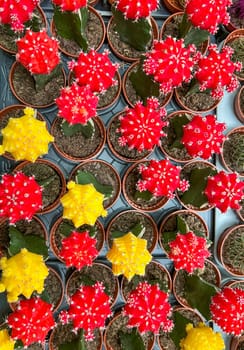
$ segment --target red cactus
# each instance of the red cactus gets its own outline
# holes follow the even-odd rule
[[[145,0],[136,1],[132,0],[117,0],[115,4],[117,10],[118,10],[123,13],[125,18],[130,19],[137,20],[140,18],[147,17],[151,15],[152,11],[156,10],[159,4],[159,0],[149,0],[151,1]]]
[[[235,288],[224,287],[221,291],[214,295],[211,300],[210,309],[212,316],[213,321],[225,332],[232,335],[236,336],[240,336],[244,331],[244,290]]]
[[[159,101],[155,98],[148,98],[146,107],[141,102],[137,102],[134,107],[135,108],[126,109],[124,114],[120,117],[120,128],[117,130],[123,135],[119,138],[119,142],[121,146],[128,145],[130,149],[136,148],[139,151],[148,150],[152,150],[154,146],[160,144],[160,138],[165,135],[162,128],[168,124],[161,119],[166,115],[166,110],[163,108],[159,108]]]
[[[160,328],[165,332],[171,331],[173,327],[173,321],[167,318],[171,316],[172,310],[170,303],[168,301],[168,294],[161,290],[158,285],[151,285],[147,282],[140,282],[136,288],[129,294],[125,307],[124,305],[123,314],[129,317],[128,326],[131,327],[138,327],[139,332],[144,333],[148,331],[158,334]]]
[[[112,63],[108,56],[110,51],[106,50],[102,53],[96,52],[93,48],[87,53],[81,52],[77,60],[78,61],[71,61],[68,65],[70,70],[73,71],[77,82],[80,85],[84,85],[89,86],[92,92],[96,92],[101,93],[106,91],[110,86],[115,85],[117,81],[114,78],[116,72],[118,68],[118,63]]]
[[[41,0],[1,0],[0,3],[0,24],[8,24],[10,25],[12,30],[16,32],[20,32],[23,31],[25,22],[27,22],[32,16],[33,12],[37,5],[39,5],[40,1]]]
[[[204,159],[208,159],[215,153],[220,153],[222,144],[225,139],[223,132],[226,127],[224,123],[219,123],[214,115],[208,115],[203,117],[199,115],[195,115],[191,121],[187,124],[183,126],[183,136],[181,140],[188,152],[192,157],[200,157]]]
[[[10,224],[14,224],[18,221],[23,219],[27,220],[31,220],[33,216],[36,212],[42,208],[42,187],[38,185],[33,176],[29,177],[22,173],[23,172],[19,172],[13,175],[9,174],[4,174],[0,183],[0,217],[9,217]]]
[[[16,55],[16,60],[20,62],[23,66],[33,74],[48,74],[59,64],[60,60],[60,56],[58,50],[58,40],[54,38],[49,37],[45,30],[42,30],[38,32],[34,32],[30,30],[27,30],[24,36],[18,39],[16,43],[17,43],[18,51]]]
[[[82,286],[71,296],[69,311],[62,311],[60,314],[60,319],[62,323],[73,322],[74,330],[77,331],[82,328],[85,332],[85,338],[88,340],[92,340],[94,337],[93,331],[97,328],[104,327],[106,319],[112,314],[110,307],[110,299],[108,295],[104,292],[104,287],[101,282],[97,282],[94,286]]]
[[[21,340],[25,346],[29,346],[31,344],[35,342],[44,342],[47,335],[50,330],[54,327],[55,323],[53,316],[52,309],[52,305],[44,301],[38,297],[33,298],[20,300],[19,304],[15,311],[8,316],[7,322],[11,329],[11,337],[16,340]]]
[[[233,74],[236,71],[240,71],[242,66],[240,62],[232,62],[231,57],[234,51],[231,47],[224,46],[221,52],[217,51],[217,45],[213,44],[209,46],[207,55],[200,58],[198,62],[198,69],[195,76],[199,83],[201,92],[202,91],[210,88],[212,97],[216,99],[219,99],[223,97],[223,93],[224,87],[228,92],[232,92],[238,87],[239,83],[237,79]]]
[[[61,10],[64,11],[76,11],[83,7],[86,7],[87,5],[87,0],[72,0],[74,1],[66,0],[52,0],[52,1],[55,5],[60,6]]]
[[[148,190],[155,196],[165,196],[171,199],[175,197],[174,192],[177,188],[184,192],[188,187],[188,183],[186,180],[180,181],[180,167],[174,165],[168,160],[163,160],[150,160],[148,165],[140,165],[139,171],[141,175],[141,179],[137,183],[137,187],[139,191],[144,191]]]
[[[221,212],[225,212],[229,208],[236,209],[240,209],[240,202],[244,197],[244,182],[239,180],[237,173],[225,173],[224,171],[220,171],[220,172],[213,176],[208,178],[206,187],[204,192],[208,199],[209,204],[214,206],[218,208]]]
[[[207,258],[211,255],[207,247],[207,242],[205,238],[197,236],[192,232],[190,231],[185,234],[178,233],[176,239],[169,243],[170,248],[169,257],[174,263],[175,269],[180,270],[178,269],[183,269],[187,271],[190,275],[195,269],[200,268],[200,269],[204,268],[204,263],[206,258]]]
[[[71,86],[62,88],[60,95],[55,101],[59,109],[58,114],[61,117],[67,120],[71,124],[86,124],[88,120],[97,115],[96,110],[98,102],[98,97],[93,94],[88,86],[79,86],[75,81]]]
[[[59,254],[62,259],[64,260],[67,267],[74,267],[79,270],[86,266],[91,266],[93,261],[97,257],[98,253],[96,246],[96,239],[91,237],[90,236],[88,231],[80,232],[73,231],[70,235],[62,240],[62,247]]]
[[[215,0],[214,2],[210,0],[202,0],[200,3],[199,0],[188,0],[185,7],[185,11],[194,26],[208,31],[212,34],[216,33],[218,29],[218,25],[221,24],[227,25],[229,23],[230,19],[227,9],[231,4],[233,2],[230,0]]]
[[[155,81],[159,83],[161,91],[166,94],[166,93],[170,92],[173,88],[181,86],[182,83],[190,81],[192,74],[193,69],[198,60],[198,56],[196,49],[194,45],[189,45],[186,49],[183,38],[178,40],[169,36],[163,41],[154,41],[152,50],[146,53],[146,58],[143,65],[143,68],[147,75],[152,75]]]

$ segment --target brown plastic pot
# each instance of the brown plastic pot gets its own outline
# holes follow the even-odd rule
[[[139,179],[139,173],[138,169],[141,164],[144,164],[149,162],[147,161],[139,161],[134,163],[128,168],[127,169],[122,179],[122,192],[125,198],[125,199],[130,206],[139,211],[149,212],[153,212],[158,210],[165,206],[169,200],[168,198],[164,196],[158,197],[153,197],[150,204],[149,201],[136,201],[136,200],[133,196],[133,195],[136,190],[136,184]]]
[[[243,289],[244,291],[244,280],[238,279],[239,280],[233,279],[226,281],[223,285],[223,287],[238,288],[238,285],[241,284],[241,289]]]
[[[183,7],[178,0],[161,0],[162,5],[166,7],[169,11],[169,12],[174,13],[183,11],[184,9]]]
[[[240,29],[236,29],[234,30],[226,37],[224,41],[223,46],[227,46],[230,45],[231,42],[238,38],[244,37],[244,28]],[[241,76],[237,74],[233,73],[240,82],[243,82],[244,80],[244,75],[242,76]],[[232,58],[234,55],[233,53],[233,55]]]
[[[130,62],[134,62],[139,60],[141,56],[144,52],[135,50],[138,53],[132,56],[134,57],[129,56],[127,53],[128,49],[126,48],[131,46],[125,43],[123,48],[124,52],[122,53],[118,51],[111,39],[111,32],[113,25],[114,20],[114,16],[112,16],[109,21],[107,27],[107,37],[108,43],[111,49],[115,55],[123,61]],[[150,19],[152,30],[152,41],[158,39],[158,35],[159,35],[157,23],[153,17],[150,17],[149,21]],[[151,48],[147,49],[150,50],[150,49]]]
[[[125,72],[122,81],[122,90],[124,97],[126,101],[129,106],[134,107],[135,103],[139,100],[140,100],[140,97],[136,95],[135,91],[129,78],[132,71],[136,69],[138,67],[139,63],[137,60],[136,62],[132,63],[129,67]],[[171,92],[164,96],[159,96],[159,99],[160,107],[165,107],[170,101],[173,95],[173,89]],[[136,101],[133,101],[134,97],[129,96],[128,92],[128,88],[129,86],[131,90],[134,90],[134,93],[136,97]]]
[[[79,164],[74,168],[70,174],[69,179],[75,181],[75,177],[78,171],[88,171],[92,173],[96,178],[99,182],[102,181],[103,175],[110,174],[107,178],[107,183],[104,183],[104,185],[109,185],[113,186],[113,191],[114,189],[112,196],[104,201],[104,208],[107,209],[111,207],[117,200],[120,194],[121,190],[121,182],[120,177],[117,171],[112,165],[105,161],[100,159],[97,159],[93,160],[88,160]],[[101,177],[101,180],[98,178]]]
[[[64,263],[64,261],[60,256],[60,250],[57,243],[56,238],[56,233],[59,227],[62,223],[64,219],[62,218],[64,217],[59,217],[55,222],[51,228],[50,233],[50,246],[52,250],[57,259]],[[99,220],[97,220],[95,224],[97,227],[101,236],[101,240],[97,240],[96,248],[98,251],[99,252],[102,250],[105,238],[104,226],[103,228],[103,226]],[[74,228],[74,231],[78,230]]]
[[[60,179],[60,190],[55,200],[51,203],[47,205],[37,212],[37,214],[45,214],[50,212],[57,208],[60,203],[60,199],[64,194],[66,190],[66,181],[64,175],[58,166],[56,165],[52,162],[46,159],[39,159],[34,163],[27,161],[20,162],[14,169],[15,174],[16,172],[20,171],[24,172],[25,167],[26,167],[31,164],[42,164],[47,166],[51,168],[51,169],[55,171]]]
[[[120,231],[124,230],[125,234],[129,232],[131,228],[131,224],[133,226],[139,223],[143,224],[145,222],[148,226],[150,225],[150,229],[145,228],[145,231],[141,238],[146,239],[147,241],[147,248],[149,252],[152,252],[156,246],[158,239],[158,231],[156,223],[151,216],[146,213],[141,212],[134,210],[125,210],[116,215],[109,223],[106,230],[106,241],[109,248],[111,248],[113,240],[110,234],[114,231]]]
[[[231,339],[230,346],[230,350],[241,350],[243,348],[244,342],[244,334],[243,336],[237,337],[232,337]]]
[[[115,348],[110,342],[111,340],[116,342],[117,344],[119,340],[116,341],[115,331],[118,330],[118,331],[121,329],[125,330],[130,328],[127,328],[128,318],[127,316],[123,316],[121,312],[115,314],[108,324],[105,330],[104,337],[104,345],[106,350],[113,350],[117,349],[117,347]],[[145,347],[146,350],[152,350],[154,346],[155,342],[155,337],[153,333],[149,333],[150,334],[149,339],[146,346]],[[147,338],[148,332],[142,335],[142,336],[144,340]],[[111,334],[110,336],[110,332],[112,332]]]
[[[235,267],[236,266],[231,265],[231,262],[226,261],[224,257],[224,250],[226,247],[227,240],[230,240],[233,234],[233,239],[235,239],[234,236],[235,231],[240,229],[241,231],[242,229],[242,236],[244,236],[244,224],[239,224],[241,225],[235,225],[228,228],[221,234],[217,242],[217,250],[216,248],[218,258],[220,261],[225,270],[230,274],[237,277],[244,277],[244,271],[242,272]],[[241,250],[240,253],[244,253]]]
[[[53,122],[50,131],[54,138],[53,146],[56,152],[62,157],[69,161],[74,162],[79,162],[94,158],[95,157],[103,150],[105,144],[106,138],[106,130],[103,122],[99,116],[93,118],[93,121],[97,130],[100,135],[101,136],[100,141],[97,145],[93,145],[95,146],[93,152],[89,154],[82,156],[75,156],[69,153],[69,150],[64,150],[61,144],[58,143],[56,136],[57,133],[56,130],[60,130],[63,119],[59,117],[56,117]],[[68,136],[63,135],[62,137],[67,138],[71,141],[71,145],[72,143],[72,139],[76,139],[78,135]],[[92,143],[92,140],[89,140],[84,138],[84,142],[89,143],[87,142]],[[96,143],[97,143],[98,138],[95,139]],[[83,136],[78,136],[81,137]],[[72,146],[71,149],[72,151]]]
[[[234,98],[234,110],[236,115],[240,121],[240,122],[244,124],[244,111],[241,107],[241,102],[240,104],[241,96],[241,95],[244,96],[244,84],[238,91]]]
[[[102,30],[102,36],[99,42],[96,47],[93,48],[97,51],[102,47],[102,46],[104,42],[106,34],[106,27],[103,19],[99,12],[92,6],[96,6],[94,5],[88,5],[88,10],[89,12],[97,17],[100,23]],[[64,49],[60,43],[59,45],[59,50],[67,56],[71,57],[76,58],[78,57],[81,50],[81,48],[80,47],[76,54],[66,51],[65,48]],[[51,29],[52,35],[57,36],[55,26],[55,24],[53,20],[51,22]],[[88,45],[89,47],[89,42]]]
[[[45,103],[43,101],[39,104],[34,104],[29,101],[24,99],[17,90],[17,89],[14,83],[14,77],[16,73],[20,74],[21,69],[25,72],[26,76],[28,76],[30,81],[33,80],[32,93],[33,94],[37,93],[34,86],[34,82],[33,78],[29,72],[17,61],[15,61],[11,67],[10,69],[9,78],[9,82],[10,88],[13,94],[16,98],[18,100],[22,103],[26,105],[30,106],[34,108],[45,108],[51,106],[55,104],[55,99],[59,96],[60,90],[66,83],[66,77],[64,69],[62,67],[61,73],[62,83],[55,92],[55,94],[49,102]],[[23,86],[24,84],[24,79],[27,77],[23,77]]]
[[[116,131],[120,124],[119,121],[119,117],[123,115],[125,112],[123,111],[118,113],[113,117],[112,117],[108,125],[107,130],[107,142],[110,150],[113,154],[114,156],[123,161],[127,163],[134,162],[145,159],[147,157],[152,153],[155,147],[150,151],[144,151],[140,152],[135,149],[130,149],[127,145],[123,147],[119,146],[118,139],[121,135]]]

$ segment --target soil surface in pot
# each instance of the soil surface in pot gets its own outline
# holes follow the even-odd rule
[[[99,45],[103,37],[103,28],[100,21],[99,17],[91,11],[89,9],[89,14],[87,26],[85,32],[87,40],[88,46],[88,51],[92,48],[96,49]],[[73,40],[68,39],[64,38],[59,35],[56,34],[58,41],[59,39],[59,44],[60,48],[69,53],[73,55],[77,55],[77,57],[82,50],[80,46]]]
[[[43,346],[41,344],[37,343],[34,343],[25,348],[27,350],[43,350]]]
[[[244,88],[241,92],[240,97],[240,106],[243,116],[244,114]]]
[[[52,339],[50,349],[54,350],[58,350],[59,349],[59,345],[70,342],[76,339],[78,337],[77,336],[73,328],[72,324],[63,325],[61,324],[57,324],[53,331],[53,334],[51,335]],[[89,350],[94,350],[99,349],[99,346],[101,342],[101,338],[99,330],[95,329],[97,330],[94,331],[95,339],[91,341],[86,341],[86,349]]]
[[[162,270],[158,264],[159,263],[150,262],[146,267],[145,271],[145,275],[143,276],[136,275],[129,281],[125,278],[123,278],[122,290],[124,298],[127,299],[131,291],[133,291],[137,286],[140,282],[146,281],[152,284],[158,283],[160,289],[166,292],[170,291],[169,290],[169,280],[167,272],[166,273],[163,269]]]
[[[136,148],[131,149],[127,146],[129,145],[121,146],[118,141],[119,137],[121,137],[121,133],[117,132],[117,130],[120,126],[119,116],[118,116],[113,119],[113,120],[110,125],[108,136],[111,143],[115,151],[116,152],[123,157],[133,161],[140,160],[148,156],[151,152],[146,150],[144,150],[140,153]],[[123,115],[123,112],[122,114],[119,115]]]
[[[103,144],[103,139],[105,136],[101,134],[101,131],[95,119],[94,118],[94,123],[95,131],[93,137],[89,138],[84,137],[81,131],[78,132],[71,136],[64,135],[62,129],[61,124],[62,126],[63,119],[58,117],[57,122],[56,121],[52,128],[52,133],[55,139],[55,143],[58,149],[62,152],[72,157],[77,158],[86,158],[93,154],[100,146],[102,142]]]
[[[244,227],[240,227],[233,231],[226,239],[223,246],[222,255],[223,260],[226,266],[230,268],[230,270],[238,274],[243,275],[244,275],[244,248],[243,244],[244,238]]]
[[[25,175],[30,176],[34,175],[36,180],[39,184],[44,183],[43,187],[42,197],[43,195],[43,209],[52,204],[58,197],[60,193],[62,185],[61,180],[58,174],[53,168],[46,164],[40,163],[28,163],[21,170]]]
[[[133,211],[129,211],[120,215],[116,218],[114,218],[114,220],[111,226],[110,227],[108,234],[108,244],[111,249],[113,240],[110,234],[114,231],[120,231],[126,233],[128,233],[133,227],[139,223],[145,228],[145,232],[143,234],[141,238],[146,239],[147,241],[147,249],[150,250],[155,242],[155,236],[156,234],[153,226],[152,223],[149,218],[142,213]]]
[[[113,189],[112,196],[104,201],[103,204],[105,208],[106,208],[112,204],[120,191],[120,183],[118,178],[114,169],[107,164],[99,161],[93,161],[91,162],[86,162],[80,165],[79,168],[80,171],[86,171],[91,173],[95,177],[97,181],[104,185],[108,185],[112,186]],[[72,180],[75,180],[75,173],[72,177]]]
[[[239,11],[240,13],[239,5],[237,8],[236,4],[238,4],[240,0],[232,0],[232,4],[229,8],[230,22],[234,27],[238,29],[239,28],[244,28],[244,18],[242,18],[241,19]]]
[[[119,333],[121,331],[127,333],[131,333],[132,329],[127,327],[128,319],[128,317],[126,316],[119,315],[110,325],[108,329],[106,334],[107,340],[108,345],[114,350],[121,350],[122,348],[120,344]],[[149,344],[153,343],[153,341],[154,337],[152,333],[148,332],[145,332],[147,333],[141,335],[142,338],[146,349],[148,348]]]
[[[58,305],[61,299],[62,295],[62,289],[64,287],[60,284],[60,280],[59,279],[54,272],[50,269],[49,268],[49,273],[47,277],[44,282],[44,287],[46,295],[47,293],[48,302],[52,304],[54,308],[55,309]]]
[[[227,45],[233,48],[234,52],[232,56],[232,60],[233,62],[237,62],[238,61],[242,63],[242,68],[240,72],[235,71],[235,75],[243,79],[244,77],[244,57],[243,53],[244,49],[244,36],[240,36],[228,42]]]
[[[34,80],[32,76],[22,65],[18,63],[15,68],[13,76],[13,80],[12,82],[17,95],[24,101],[29,104],[42,107],[40,106],[48,105],[54,103],[54,99],[58,97],[60,93],[60,89],[64,86],[65,82],[62,70],[59,75],[55,78],[54,78],[45,85],[45,87],[37,92],[35,88],[35,84]]]
[[[230,134],[229,133],[228,139],[224,142],[223,146],[223,150],[222,152],[224,160],[228,168],[239,173],[239,174],[243,174],[244,172],[244,159],[242,155],[242,150],[240,150],[240,146],[238,145],[243,145],[244,143],[244,132],[234,132]]]

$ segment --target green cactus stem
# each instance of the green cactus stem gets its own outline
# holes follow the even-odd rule
[[[140,223],[138,223],[131,228],[127,231],[133,233],[136,237],[141,238],[145,232],[146,228]],[[113,231],[111,235],[113,239],[116,238],[118,238],[123,236],[128,232],[117,231]]]
[[[91,119],[89,119],[87,123],[85,125],[83,124],[74,124],[72,125],[66,121],[63,122],[61,128],[62,126],[62,131],[65,136],[72,136],[78,133],[79,132],[81,132],[84,137],[88,139],[89,139],[93,137],[95,132],[95,128],[94,121]]]
[[[144,345],[142,337],[141,337],[136,328],[133,328],[131,332],[129,332],[119,331],[119,338],[122,350],[145,350],[145,345]]]
[[[84,336],[84,331],[83,329],[79,329],[78,333],[76,338],[69,342],[62,344],[59,345],[58,349],[61,350],[87,350],[87,347],[86,342]]]
[[[35,86],[35,90],[38,92],[45,88],[45,87],[47,84],[49,82],[60,76],[62,73],[62,66],[63,65],[59,64],[48,74],[33,74],[32,76],[34,80]]]

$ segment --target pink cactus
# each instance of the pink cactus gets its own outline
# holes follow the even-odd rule
[[[16,55],[16,60],[20,62],[31,74],[49,74],[60,62],[60,56],[58,50],[58,41],[54,38],[49,37],[45,30],[42,30],[38,32],[34,32],[30,30],[27,30],[24,36],[18,39],[16,43],[17,43],[18,51]]]
[[[70,301],[70,306],[68,311],[62,311],[60,314],[60,319],[62,323],[73,322],[73,325],[75,332],[82,328],[85,332],[85,339],[92,340],[94,337],[93,331],[97,328],[101,328],[105,326],[105,322],[108,317],[112,315],[110,307],[110,299],[108,295],[104,292],[104,287],[101,282],[97,282],[94,286],[82,286],[71,296]]]
[[[127,145],[131,149],[137,149],[139,152],[145,150],[152,150],[155,145],[159,145],[161,137],[165,136],[163,131],[163,127],[167,125],[167,122],[162,120],[162,117],[166,116],[166,110],[163,108],[159,108],[159,101],[155,98],[148,98],[146,106],[143,106],[142,102],[137,102],[133,108],[127,108],[124,113],[120,118],[120,127],[117,131],[121,133],[121,137],[118,140],[121,146]]]
[[[208,47],[208,54],[200,58],[198,62],[198,69],[196,72],[195,76],[198,81],[200,85],[200,91],[203,91],[207,89],[211,89],[211,96],[215,99],[221,99],[223,96],[224,87],[229,92],[233,92],[239,85],[237,78],[232,74],[236,71],[240,71],[242,66],[241,62],[232,62],[231,57],[234,51],[231,47],[226,46],[219,52],[216,45],[213,44]]]
[[[197,63],[199,54],[198,55],[194,45],[189,45],[186,49],[183,39],[176,39],[169,36],[163,41],[154,41],[152,50],[146,53],[146,58],[144,62],[143,69],[148,75],[152,75],[155,81],[159,83],[161,91],[165,94],[169,92],[174,88],[179,87],[183,82],[187,82],[191,81],[193,69]]]
[[[204,268],[205,259],[211,255],[207,247],[207,242],[205,238],[197,236],[192,232],[190,231],[185,234],[178,233],[176,239],[169,243],[170,248],[169,257],[174,263],[175,269],[178,270],[183,269],[192,275],[195,269],[200,268],[200,269]]]
[[[159,0],[149,0],[151,1],[145,0],[136,1],[132,0],[117,0],[115,3],[116,9],[123,13],[125,18],[130,19],[137,20],[140,18],[144,18],[150,16],[152,12],[156,10],[159,4]]]
[[[52,309],[52,305],[44,301],[38,297],[33,298],[20,300],[20,301],[15,311],[8,316],[7,321],[8,324],[11,329],[11,337],[16,340],[21,340],[26,347],[33,343],[38,342],[44,342],[47,335],[50,330],[54,327],[55,323],[53,316]]]
[[[227,10],[233,1],[229,0],[215,0],[214,2],[211,0],[202,0],[200,3],[199,0],[188,0],[185,7],[185,11],[194,26],[208,31],[212,34],[216,33],[218,29],[218,25],[221,24],[227,25],[230,20],[229,15]]]
[[[87,0],[72,0],[74,1],[66,0],[52,0],[52,1],[55,5],[60,6],[61,10],[64,11],[76,11],[83,7],[86,7],[87,5]]]
[[[93,48],[87,53],[81,52],[77,60],[78,61],[71,61],[68,65],[70,70],[73,71],[77,82],[80,85],[84,85],[89,86],[92,92],[96,92],[100,93],[104,92],[111,86],[116,84],[117,82],[114,78],[116,72],[119,66],[118,63],[112,63],[109,57],[109,52],[110,51],[106,50],[102,53],[96,52]]]
[[[16,32],[20,32],[24,30],[24,23],[31,19],[33,12],[37,5],[39,5],[40,1],[41,0],[1,0],[0,3],[0,24],[8,24],[10,25],[12,30]]]
[[[96,246],[96,239],[91,237],[90,236],[88,231],[80,232],[73,231],[70,235],[62,240],[62,247],[59,254],[62,260],[64,260],[67,267],[74,267],[80,270],[85,266],[91,266],[93,261],[97,257],[98,253]]]
[[[75,81],[71,86],[62,88],[59,97],[55,101],[59,109],[58,114],[61,117],[67,120],[69,124],[86,124],[90,118],[97,116],[96,110],[98,102],[98,98],[95,94],[91,92],[90,88],[87,86],[79,86]]]
[[[203,117],[199,115],[195,115],[190,122],[183,126],[183,136],[181,140],[187,151],[191,157],[200,157],[204,159],[208,159],[215,153],[220,153],[223,141],[226,139],[223,133],[226,127],[226,125],[217,121],[216,117],[213,115],[208,115]]]
[[[243,334],[244,330],[244,290],[236,288],[223,287],[223,290],[214,295],[211,300],[210,309],[212,316],[213,321],[226,333],[231,334],[235,336],[239,336]]]
[[[174,193],[176,189],[180,189],[182,192],[186,191],[189,185],[186,180],[180,180],[180,172],[181,168],[172,164],[167,158],[162,160],[150,160],[148,165],[142,164],[139,169],[141,175],[141,179],[137,183],[137,187],[139,191],[149,191],[155,196],[165,196],[170,199],[173,199],[175,195]]]
[[[161,290],[158,285],[151,285],[147,282],[140,282],[136,288],[129,294],[125,307],[124,305],[123,314],[129,317],[128,326],[131,327],[137,327],[140,333],[144,333],[150,331],[156,334],[160,333],[159,332],[160,328],[165,332],[171,331],[173,327],[173,321],[167,318],[171,316],[172,310],[170,303],[168,301],[168,294]]]
[[[0,186],[0,217],[5,217],[9,218],[10,224],[14,224],[18,221],[23,219],[26,220],[31,220],[33,216],[36,212],[42,208],[42,188],[35,180],[33,176],[29,177],[22,173],[23,172],[19,172],[13,175],[9,174],[4,174],[1,181]]]
[[[220,171],[220,172],[213,176],[208,178],[206,187],[204,192],[208,199],[209,204],[214,206],[218,208],[221,212],[225,212],[229,208],[236,209],[240,209],[240,202],[244,197],[244,182],[239,179],[237,173],[225,173],[224,171]]]

